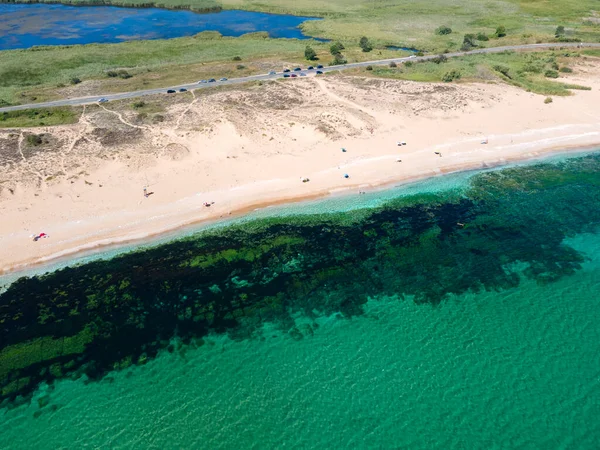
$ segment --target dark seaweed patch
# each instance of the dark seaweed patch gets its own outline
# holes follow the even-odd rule
[[[562,243],[567,236],[596,230],[600,220],[600,156],[592,155],[558,163],[508,169],[476,175],[467,191],[396,199],[382,207],[357,213],[352,218],[339,212],[321,216],[263,220],[209,232],[153,248],[54,272],[45,276],[19,279],[0,296],[0,376],[1,398],[10,399],[31,393],[40,381],[85,374],[92,380],[101,378],[107,371],[144,363],[161,349],[181,352],[170,340],[176,334],[184,342],[196,342],[210,331],[229,333],[234,340],[256,336],[265,321],[275,322],[295,340],[311,334],[312,330],[296,328],[291,315],[299,311],[306,315],[339,313],[347,317],[362,314],[362,307],[371,295],[409,296],[419,303],[438,304],[450,295],[483,290],[500,290],[517,286],[523,276],[548,284],[581,268],[583,255]]]

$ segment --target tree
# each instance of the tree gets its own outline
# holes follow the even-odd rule
[[[342,53],[340,52],[346,48],[340,42],[336,42],[330,46],[330,53],[335,56],[337,54]]]
[[[435,31],[436,34],[439,35],[447,35],[452,33],[452,29],[450,27],[446,26],[439,26]]]
[[[506,36],[506,30],[505,26],[501,25],[499,26],[498,26],[496,30],[495,35],[497,38],[501,38]]]
[[[70,79],[70,83],[74,85],[77,84],[81,83],[81,80],[77,77],[73,77]]]
[[[363,52],[368,52],[372,51],[373,48],[367,37],[364,36],[360,38],[359,45],[361,47]]]
[[[482,41],[487,41],[489,40],[488,36],[484,33],[483,32],[479,32],[476,37],[477,40]]]
[[[435,64],[439,64],[447,62],[447,57],[443,54],[441,54],[432,59],[432,60]]]
[[[317,59],[317,55],[315,51],[312,47],[307,45],[305,49],[304,55],[307,60],[312,61]]]
[[[565,33],[565,29],[563,25],[557,27],[555,33],[555,37],[558,37],[556,38],[563,36]]]

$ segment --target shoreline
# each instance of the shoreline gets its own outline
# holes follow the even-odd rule
[[[241,217],[255,210],[342,195],[353,196],[352,191],[376,191],[450,173],[500,167],[516,162],[536,160],[552,154],[568,154],[600,148],[600,117],[595,106],[600,103],[599,66],[591,61],[571,81],[592,85],[592,91],[580,91],[546,105],[540,96],[501,84],[426,84],[336,76],[327,79],[307,78],[291,86],[274,84],[255,91],[242,90],[213,93],[168,107],[160,125],[135,124],[135,113],[104,108],[83,114],[77,125],[48,127],[44,131],[55,144],[53,148],[36,150],[23,143],[25,131],[14,130],[0,135],[6,147],[25,154],[5,169],[3,178],[13,184],[0,184],[0,277],[4,278],[88,256],[171,239],[185,231]],[[274,100],[278,106],[284,97],[293,105],[283,112],[271,106]],[[116,130],[108,146],[97,139],[107,136],[103,130]],[[50,238],[33,242],[32,237],[44,231]],[[143,186],[155,195],[143,197]]]
[[[538,150],[532,154],[489,162],[483,161],[458,167],[450,167],[439,173],[421,174],[405,178],[383,180],[372,184],[357,184],[294,197],[280,198],[251,204],[232,211],[224,218],[223,216],[200,219],[194,219],[142,236],[99,240],[43,257],[35,261],[26,262],[7,268],[0,269],[0,284],[7,278],[17,278],[21,276],[28,276],[29,271],[44,273],[56,270],[53,266],[68,267],[68,262],[72,260],[76,264],[87,258],[102,259],[104,254],[112,250],[117,252],[109,258],[143,247],[155,247],[178,239],[188,234],[202,233],[203,229],[229,225],[229,221],[242,219],[253,211],[320,200],[335,196],[351,197],[351,191],[361,188],[371,189],[376,192],[385,191],[426,180],[455,174],[493,170],[498,170],[512,166],[541,163],[548,159],[556,157],[574,157],[600,151],[600,138],[596,143],[583,146],[552,147]]]

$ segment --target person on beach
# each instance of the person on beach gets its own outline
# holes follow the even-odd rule
[[[35,235],[33,239],[33,240],[37,242],[38,240],[42,238],[46,238],[50,236],[49,235],[43,232],[38,235]]]

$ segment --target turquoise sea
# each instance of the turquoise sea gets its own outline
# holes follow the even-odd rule
[[[11,283],[0,296],[0,448],[21,449],[98,448],[198,448],[215,449],[262,448],[487,449],[598,449],[600,438],[600,152],[488,171],[456,174],[360,196],[346,196],[258,212],[245,219],[187,234],[179,239],[87,262]]]

